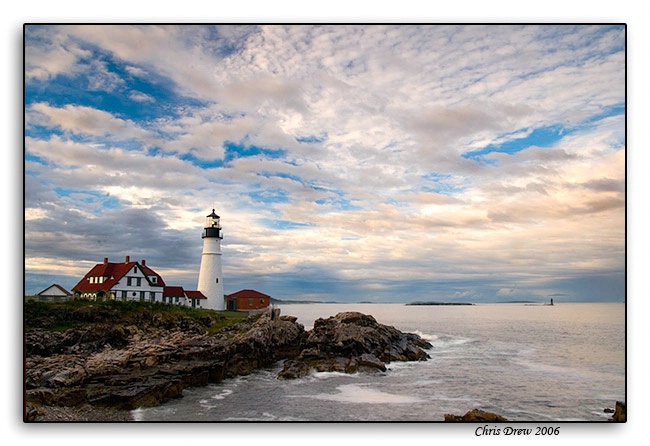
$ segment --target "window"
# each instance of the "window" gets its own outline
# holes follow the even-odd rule
[[[133,272],[135,275],[137,272],[137,267],[134,267]]]
[[[156,276],[152,276],[151,278],[151,282],[153,283],[157,283],[157,278]]]
[[[216,278],[216,283],[219,283],[219,278]]]
[[[141,285],[141,278],[137,278],[136,281],[136,286],[140,287]]]
[[[162,298],[162,302],[165,303],[166,303],[166,296],[163,296]]]
[[[151,292],[149,293],[150,299],[151,301],[155,301],[155,292]]]
[[[122,297],[125,301],[127,297],[127,291],[121,291],[122,295]]]
[[[178,305],[179,301],[179,297],[177,297],[179,296],[175,297],[175,301]]]
[[[132,286],[132,279],[133,278],[129,277],[127,279],[127,286]]]

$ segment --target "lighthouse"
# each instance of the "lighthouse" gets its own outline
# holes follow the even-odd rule
[[[216,310],[224,310],[225,306],[223,281],[221,259],[221,242],[223,235],[221,231],[220,218],[213,209],[211,214],[207,215],[206,220],[202,234],[203,244],[203,248],[198,279],[198,290],[207,297],[207,302],[205,308]]]

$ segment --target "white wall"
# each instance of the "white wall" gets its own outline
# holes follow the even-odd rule
[[[225,306],[224,297],[224,291],[221,258],[221,248],[220,244],[221,240],[218,238],[205,237],[204,242],[197,288],[200,291],[207,297],[207,301],[203,303],[202,307],[215,310],[224,310]]]

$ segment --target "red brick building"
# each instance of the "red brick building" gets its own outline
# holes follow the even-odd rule
[[[247,290],[242,290],[226,296],[226,310],[245,311],[250,311],[268,308],[271,303],[271,297],[258,291],[246,289]]]

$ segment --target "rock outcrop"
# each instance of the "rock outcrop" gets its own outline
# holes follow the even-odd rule
[[[302,377],[313,371],[352,373],[360,371],[369,372],[386,372],[386,363],[393,361],[420,361],[430,358],[424,350],[432,346],[415,334],[404,333],[393,327],[380,324],[371,316],[356,312],[345,312],[329,318],[315,320],[313,329],[305,334],[300,344],[300,353],[293,359],[285,361],[284,367],[278,376],[284,379],[292,379]]]
[[[343,313],[328,319],[319,319],[308,333],[295,317],[279,316],[278,312],[268,312],[256,318],[249,318],[211,334],[207,330],[216,320],[199,321],[181,316],[172,316],[156,312],[140,313],[126,321],[111,314],[102,314],[81,308],[72,319],[85,322],[61,332],[46,329],[53,324],[45,318],[30,323],[25,334],[25,359],[26,421],[38,420],[41,407],[91,407],[125,410],[157,405],[181,396],[185,388],[205,385],[252,372],[285,359],[280,378],[295,378],[304,376],[314,370],[352,373],[360,371],[383,372],[390,361],[426,360],[428,356],[424,349],[432,347],[416,335],[403,333],[393,327],[378,324],[374,317],[358,313]]]
[[[449,422],[503,422],[508,420],[504,417],[499,415],[491,412],[487,412],[480,409],[474,409],[469,411],[464,415],[461,416],[457,415],[447,414],[444,416],[444,421]]]
[[[37,331],[26,334],[25,386],[27,403],[34,405],[77,406],[85,403],[126,410],[144,406],[154,406],[182,395],[183,389],[250,373],[256,369],[268,366],[289,356],[295,356],[305,328],[293,318],[272,318],[269,312],[256,320],[244,322],[227,328],[214,335],[186,330],[151,329],[144,331],[134,326],[105,328],[104,336],[100,336],[101,327],[93,326],[89,329],[94,335],[88,337],[87,342],[69,340],[80,334],[77,329],[60,334]]]
[[[627,421],[626,410],[626,404],[622,402],[618,401],[616,401],[615,408],[612,412],[613,412],[612,418],[609,419],[609,421],[616,422],[625,422]]]

